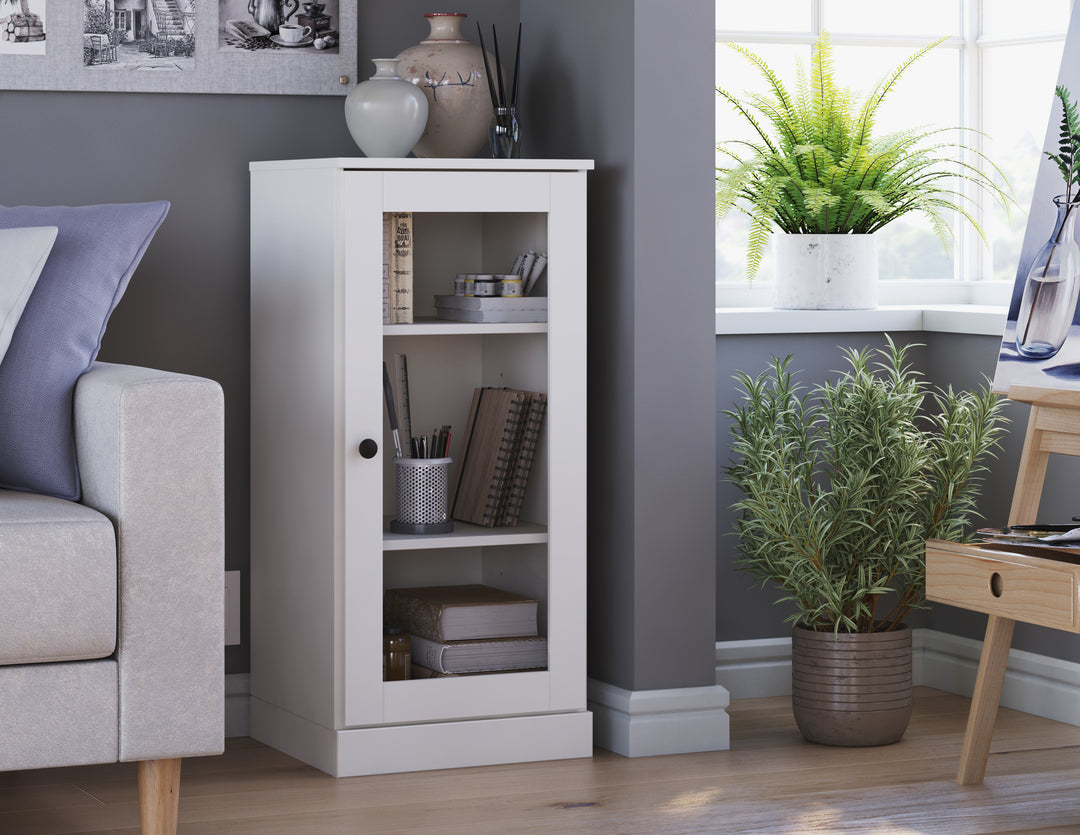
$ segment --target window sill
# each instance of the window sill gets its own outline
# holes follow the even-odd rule
[[[771,307],[773,284],[765,279],[752,282],[717,284],[716,334],[800,333],[918,331],[1002,336],[1013,283],[1001,281],[883,281],[879,283],[880,306],[871,310],[782,310]]]
[[[888,305],[869,310],[782,310],[769,307],[717,307],[715,313],[716,335],[734,335],[780,333],[830,333],[915,331],[1000,336],[1004,333],[1007,310],[1005,306],[964,304],[932,304],[928,305]]]

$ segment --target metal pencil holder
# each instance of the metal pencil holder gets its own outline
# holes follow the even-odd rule
[[[395,457],[393,461],[396,469],[397,487],[397,518],[390,522],[391,532],[403,534],[440,534],[452,532],[453,522],[449,517],[448,508],[449,468],[452,458],[438,458],[432,459]]]

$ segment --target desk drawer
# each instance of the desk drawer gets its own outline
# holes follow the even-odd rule
[[[1072,562],[1000,550],[992,550],[980,545],[967,545],[931,540],[926,545],[927,569],[927,599],[1014,620],[1080,633],[1080,616],[1077,605],[1078,578],[1080,566]]]

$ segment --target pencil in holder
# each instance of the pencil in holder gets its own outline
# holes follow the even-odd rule
[[[431,459],[394,457],[393,461],[395,465],[397,482],[397,518],[390,521],[391,532],[402,534],[442,534],[452,532],[453,524],[448,512],[449,470],[452,459],[448,457]]]

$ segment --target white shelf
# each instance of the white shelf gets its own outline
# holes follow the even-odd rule
[[[548,323],[479,323],[453,322],[434,318],[418,317],[412,324],[383,325],[383,336],[446,335],[544,333],[548,333]]]
[[[447,534],[425,535],[400,534],[389,532],[390,517],[384,517],[383,551],[419,550],[441,548],[460,548],[505,545],[543,544],[548,541],[547,526],[528,522],[520,522],[515,526],[489,528],[459,521],[454,521],[454,532]]]

